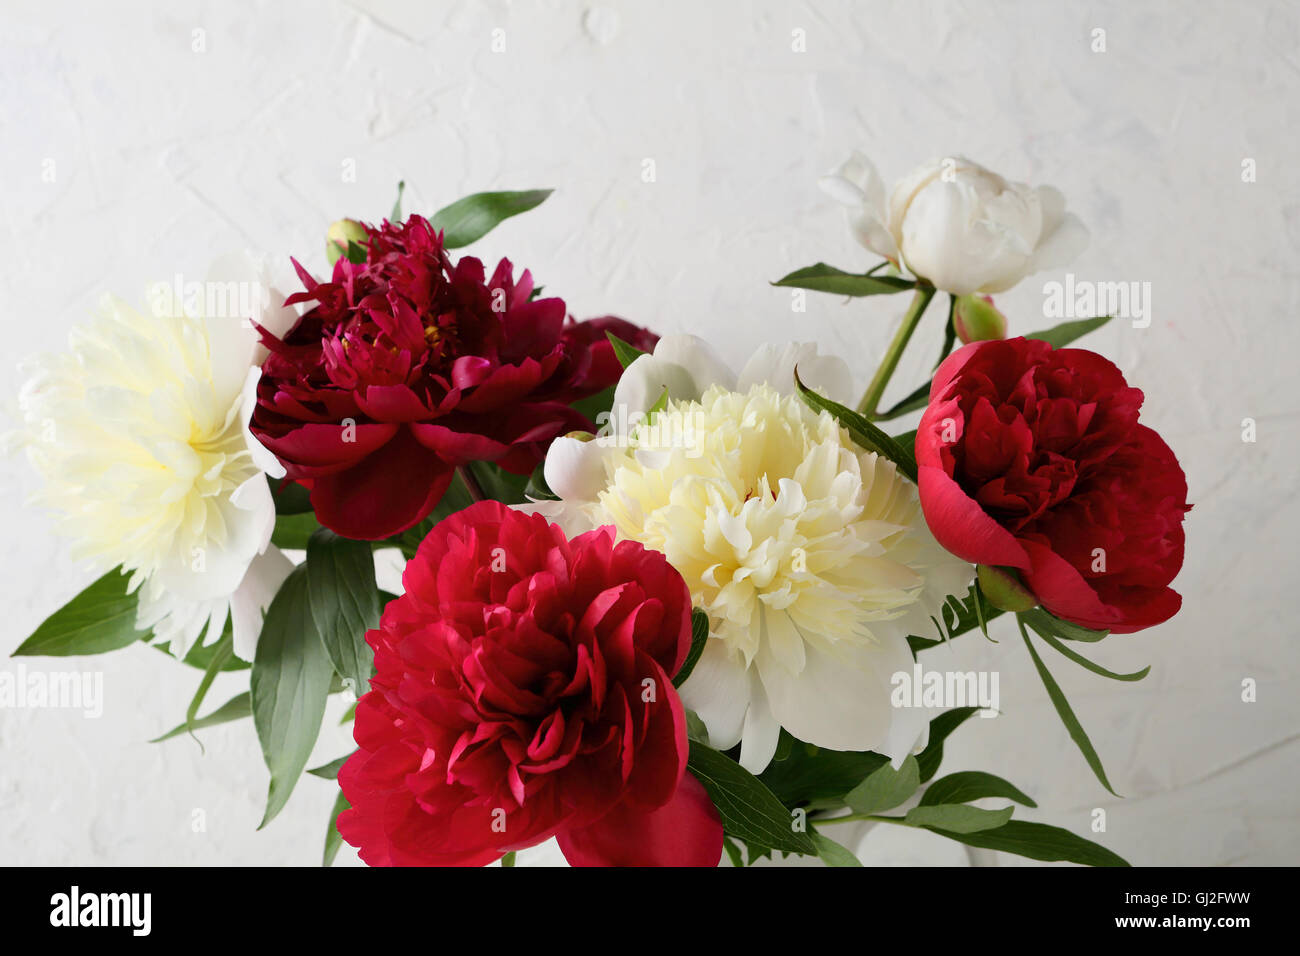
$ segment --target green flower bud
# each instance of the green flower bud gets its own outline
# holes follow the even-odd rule
[[[1019,612],[1028,610],[1038,605],[1039,601],[1025,586],[1014,569],[980,564],[976,567],[980,591],[988,602],[999,609],[1010,612]]]
[[[331,224],[327,232],[326,252],[329,264],[333,266],[339,258],[346,254],[350,241],[363,246],[368,238],[364,225],[354,220],[348,219],[341,219]]]
[[[974,294],[960,296],[956,299],[953,315],[953,322],[957,335],[963,344],[968,344],[975,341],[1000,340],[1006,337],[1007,325],[1005,317],[994,305],[991,297]]]

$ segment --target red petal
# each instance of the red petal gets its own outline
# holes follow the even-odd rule
[[[560,833],[556,841],[572,866],[716,866],[721,858],[723,833],[720,817],[702,784],[688,771],[669,804],[648,812],[635,810],[623,803],[587,827],[569,829]]]
[[[454,473],[438,456],[414,440],[408,428],[402,428],[390,442],[350,469],[316,479],[310,499],[319,522],[347,538],[374,540],[397,534],[426,517],[440,501]]]

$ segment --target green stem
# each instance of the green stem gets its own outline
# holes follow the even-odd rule
[[[503,855],[501,862],[501,866],[504,868],[515,867],[516,854],[513,850]]]
[[[895,336],[859,404],[858,411],[869,419],[874,415],[884,391],[921,317],[936,291],[932,286],[926,285],[918,287]]]

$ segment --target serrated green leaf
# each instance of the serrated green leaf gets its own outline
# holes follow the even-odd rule
[[[767,847],[785,852],[813,855],[816,849],[807,833],[794,830],[792,814],[760,780],[728,757],[697,741],[691,741],[689,767],[704,786],[721,816],[726,833],[745,842],[748,847]]]
[[[1101,327],[1111,320],[1112,315],[1064,322],[1051,328],[1026,335],[1026,338],[1039,340],[1047,342],[1055,348],[1061,348],[1088,333]]]
[[[961,707],[947,711],[931,720],[927,745],[917,757],[921,783],[930,780],[938,770],[943,757],[944,742],[959,726],[982,708],[976,707]]]
[[[149,742],[157,743],[197,730],[230,722],[252,716],[251,697],[249,692],[243,692],[230,700],[207,716],[195,719],[192,723],[182,723],[160,736]]]
[[[921,806],[964,803],[983,798],[1008,798],[1032,808],[1038,806],[1034,801],[1009,782],[992,774],[975,771],[964,771],[947,775],[934,781],[926,790],[920,801]]]
[[[915,281],[896,277],[849,273],[820,262],[812,266],[799,269],[772,283],[773,286],[800,288],[854,297],[882,294],[891,294],[915,288]]]
[[[877,453],[895,463],[904,474],[915,483],[917,476],[917,466],[914,458],[895,440],[854,410],[828,399],[803,384],[796,368],[795,381],[797,391],[806,404],[816,411],[826,410],[845,429],[859,446]]]
[[[313,620],[305,566],[299,566],[288,576],[267,610],[252,669],[250,684],[254,722],[271,777],[266,811],[259,829],[269,823],[283,808],[306,765],[319,732],[334,671]]]
[[[1099,756],[1070,706],[1061,689],[1043,663],[1025,630],[1023,622],[1018,620],[1023,639],[1028,649],[1036,669],[1061,720],[1071,737],[1098,779],[1108,791],[1117,796],[1107,778]]]
[[[108,572],[86,588],[43,622],[14,652],[12,656],[80,656],[104,653],[123,648],[149,636],[151,631],[136,629],[137,595],[127,593],[128,578],[117,569]]]
[[[862,867],[863,865],[851,851],[817,831],[812,831],[811,836],[813,843],[817,850],[817,854],[829,867]]]
[[[1011,820],[999,828],[964,834],[933,827],[925,828],[967,845],[1012,853],[1033,859],[1050,862],[1065,861],[1094,866],[1130,866],[1125,860],[1106,848],[1064,829],[1043,824]]]
[[[311,617],[333,668],[359,698],[368,690],[373,667],[373,652],[365,640],[366,631],[378,627],[382,610],[375,574],[374,559],[370,543],[344,538],[327,529],[321,528],[312,534],[307,547],[306,574]]]
[[[473,194],[457,201],[435,213],[430,221],[434,228],[444,231],[444,246],[449,249],[458,248],[471,244],[489,232],[504,220],[530,210],[541,204],[554,191],[548,188],[539,190],[487,192]]]
[[[674,687],[680,688],[691,674],[705,648],[709,633],[708,615],[701,609],[693,608],[691,614],[692,637],[690,650],[684,662],[676,675],[673,679]]]
[[[947,832],[967,834],[1004,826],[1013,815],[1013,807],[1007,807],[995,810],[987,810],[962,804],[933,804],[915,807],[908,811],[904,818],[907,825],[941,829]]]
[[[623,340],[611,332],[607,331],[606,336],[614,351],[616,357],[624,369],[631,365],[634,361],[647,353]]]
[[[914,794],[921,782],[916,758],[909,755],[897,771],[888,763],[882,765],[857,786],[844,796],[845,803],[857,813],[866,814],[877,814],[897,806]]]
[[[337,827],[338,818],[343,811],[349,809],[350,805],[341,791],[337,795],[331,814],[325,839],[322,866],[327,867],[332,865],[342,844],[342,839]]]

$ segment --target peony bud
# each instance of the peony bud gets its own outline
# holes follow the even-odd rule
[[[976,568],[980,591],[990,604],[1004,611],[1015,612],[1026,611],[1038,605],[1039,601],[1024,585],[1016,572],[1012,569],[980,564]]]
[[[956,334],[964,345],[976,341],[1000,340],[1006,337],[1007,324],[1004,315],[994,306],[992,297],[974,294],[959,296],[954,304],[953,319]]]
[[[327,239],[326,250],[329,264],[333,266],[339,258],[346,254],[349,242],[354,242],[363,246],[367,239],[367,234],[364,226],[355,220],[347,219],[341,219],[331,224],[327,232]]]

